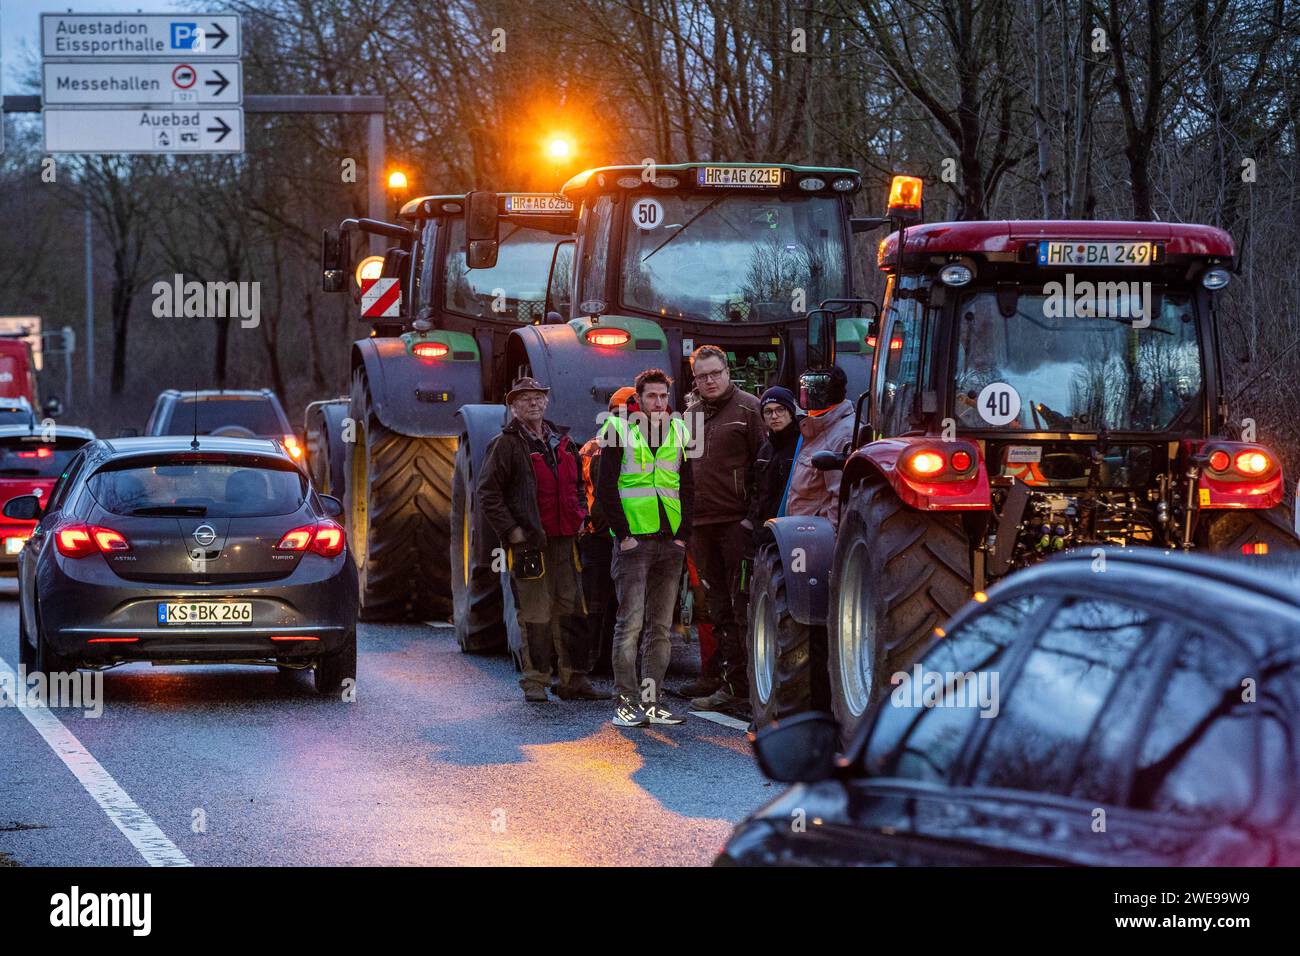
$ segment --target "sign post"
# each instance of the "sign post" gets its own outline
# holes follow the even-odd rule
[[[240,153],[244,149],[243,122],[242,34],[239,15],[50,13],[41,15],[43,120],[46,152],[113,154],[208,153]]]

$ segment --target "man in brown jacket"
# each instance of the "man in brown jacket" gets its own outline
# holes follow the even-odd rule
[[[747,664],[745,643],[746,607],[740,588],[740,567],[750,537],[742,525],[747,513],[747,472],[766,436],[758,398],[739,389],[731,382],[726,354],[717,346],[705,345],[695,350],[690,361],[698,400],[687,406],[686,422],[693,435],[699,436],[692,446],[695,492],[694,532],[690,551],[704,581],[717,650],[718,661],[702,661],[702,676],[707,678],[716,665],[719,683],[714,690],[687,685],[682,691],[700,690],[691,701],[692,709],[743,711],[748,704]]]
[[[578,447],[563,429],[544,419],[550,389],[531,377],[517,380],[506,398],[513,417],[487,445],[477,487],[481,513],[506,548],[512,587],[525,633],[520,684],[528,701],[545,702],[554,659],[559,680],[554,692],[562,699],[603,700],[611,696],[594,688],[589,681],[590,657],[584,624],[571,619],[585,614],[575,539],[588,514]]]

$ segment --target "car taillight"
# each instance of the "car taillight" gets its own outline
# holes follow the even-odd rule
[[[436,359],[444,356],[449,353],[449,348],[446,344],[435,342],[422,342],[415,344],[412,348],[412,352],[415,357],[427,361]]]
[[[1226,471],[1232,461],[1228,453],[1221,449],[1213,452],[1210,456],[1208,460],[1209,467],[1215,471]]]
[[[344,550],[344,530],[338,523],[326,518],[317,524],[299,527],[288,531],[276,546],[276,550],[301,551],[310,550],[326,557],[335,557]]]
[[[46,459],[52,457],[53,451],[45,446],[34,450],[26,451],[21,451],[17,453],[17,457],[21,459]]]
[[[608,328],[596,329],[592,328],[586,332],[585,337],[588,343],[599,346],[610,347],[622,346],[628,342],[631,334],[625,330],[616,328]]]
[[[335,557],[342,552],[344,545],[344,529],[338,524],[329,519],[318,524],[312,542],[311,549],[316,552],[326,557]]]
[[[85,557],[98,551],[106,553],[118,553],[130,551],[130,546],[124,536],[112,529],[99,526],[89,526],[78,524],[59,529],[56,535],[56,544],[59,552],[66,557],[77,558]]]

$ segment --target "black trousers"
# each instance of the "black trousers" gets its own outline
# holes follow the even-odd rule
[[[740,567],[748,548],[749,533],[737,522],[695,525],[692,530],[691,553],[706,590],[708,610],[716,643],[720,677],[731,693],[743,697],[748,696],[748,680],[746,647],[747,601],[740,591]]]
[[[614,539],[610,533],[583,533],[578,542],[583,569],[582,582],[587,608],[587,618],[579,623],[585,627],[586,643],[589,650],[589,667],[593,670],[609,664],[612,645],[613,625],[618,610],[611,569]]]

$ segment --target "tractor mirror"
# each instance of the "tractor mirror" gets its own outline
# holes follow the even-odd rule
[[[465,204],[466,266],[472,269],[486,269],[496,266],[498,251],[498,221],[497,194],[486,191],[474,191],[467,195]]]
[[[836,358],[835,340],[836,324],[834,313],[828,309],[816,309],[808,314],[807,347],[807,367],[811,370],[822,370],[834,367]]]
[[[346,233],[324,230],[322,233],[321,248],[322,280],[322,292],[341,292],[345,290],[350,269],[350,236]]]
[[[833,718],[828,714],[820,712],[805,712],[783,720],[757,732],[752,746],[762,774],[775,781],[785,783],[814,783],[834,777],[837,768],[835,759],[838,742],[838,728]]]

